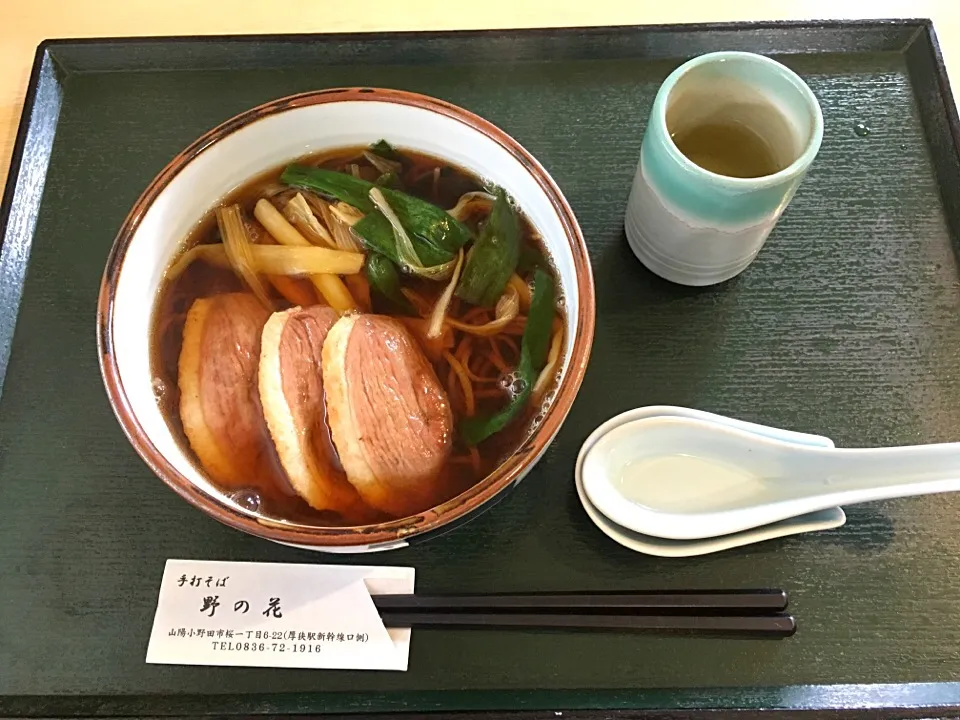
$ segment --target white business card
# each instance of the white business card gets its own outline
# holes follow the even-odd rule
[[[370,594],[411,594],[414,590],[414,568],[178,560],[170,559],[166,563],[145,662],[156,664],[386,670],[407,670],[410,636],[410,629],[385,629]]]

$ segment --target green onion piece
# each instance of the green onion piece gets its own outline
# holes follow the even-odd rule
[[[470,230],[442,209],[426,201],[393,189],[382,187],[381,191],[404,228],[414,242],[418,255],[425,266],[449,262],[471,238]],[[332,197],[351,205],[364,213],[371,213],[376,208],[369,196],[370,190],[376,187],[374,183],[342,173],[298,165],[290,165],[286,169],[281,177],[282,182],[293,187],[303,188],[327,197]],[[430,263],[428,256],[420,251],[420,245],[429,246],[434,250],[433,257],[440,258],[438,262]],[[363,236],[361,221],[354,225],[354,230]]]
[[[378,187],[400,190],[403,190],[403,185],[400,178],[396,172],[391,171],[386,173],[381,174],[375,182]]]
[[[474,446],[508,426],[528,403],[536,377],[535,373],[531,369],[529,353],[522,347],[517,373],[523,384],[521,392],[514,396],[505,407],[493,414],[484,417],[478,416],[465,418],[460,425],[460,434],[465,443],[469,446]]]
[[[368,150],[363,152],[364,159],[375,169],[381,174],[393,172],[398,173],[402,171],[402,167],[401,163],[384,158]]]
[[[403,158],[385,139],[381,139],[369,147],[370,151],[386,159],[399,162],[403,160]]]
[[[267,308],[273,311],[273,304],[270,300],[264,285],[257,271],[251,243],[239,205],[235,204],[227,207],[218,207],[215,212],[227,259],[237,275],[253,292],[259,301]]]
[[[378,209],[366,215],[352,227],[353,232],[362,240],[367,248],[388,258],[398,266],[404,265],[400,257],[393,228],[387,219]],[[415,235],[410,235],[411,242],[422,265],[426,267],[432,267],[446,263],[452,260],[456,255],[440,251],[424,242],[421,238]]]
[[[535,271],[533,295],[522,340],[520,358],[516,373],[522,385],[521,391],[502,409],[491,415],[466,418],[460,423],[460,435],[468,445],[476,445],[506,427],[521,412],[528,402],[538,375],[545,363],[550,338],[555,306],[555,290],[553,278],[547,273],[539,269]]]
[[[290,186],[309,190],[329,198],[334,198],[350,205],[367,214],[375,208],[368,196],[373,184],[360,178],[344,173],[300,165],[291,165],[286,168],[281,176],[281,182]]]
[[[401,267],[404,271],[429,280],[444,280],[450,277],[454,270],[458,265],[458,261],[452,260],[439,265],[424,265],[419,256],[411,240],[410,235],[387,200],[381,188],[373,188],[370,193],[370,197],[381,214],[390,222]]]
[[[522,347],[528,347],[532,368],[535,372],[539,372],[545,364],[551,338],[552,325],[555,309],[555,288],[552,276],[543,270],[537,269],[534,276],[534,289],[522,340]]]
[[[522,275],[527,275],[537,268],[548,269],[549,265],[540,250],[534,245],[528,242],[523,242],[521,245],[516,271]]]
[[[520,221],[502,188],[497,188],[495,201],[490,214],[468,256],[464,271],[456,295],[471,304],[487,307],[493,306],[502,294],[509,279],[516,269],[520,250]]]
[[[399,274],[393,262],[385,256],[374,253],[367,258],[366,265],[366,275],[373,291],[394,308],[404,314],[416,317],[418,314],[411,303],[401,291]]]
[[[471,232],[466,226],[455,219],[444,210],[433,204],[403,192],[387,188],[381,188],[384,196],[404,227],[412,237],[416,237],[452,259],[457,253],[471,238]]]
[[[373,211],[364,216],[361,220],[355,223],[351,228],[354,234],[361,239],[365,247],[374,253],[382,255],[398,266],[402,263],[397,249],[394,232],[388,220],[378,211]],[[415,240],[413,245],[417,247]]]

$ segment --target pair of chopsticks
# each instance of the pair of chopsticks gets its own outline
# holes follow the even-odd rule
[[[794,618],[783,613],[788,603],[787,593],[778,589],[755,590],[677,591],[653,591],[633,593],[554,593],[426,596],[416,595],[374,595],[373,600],[386,627],[536,628],[595,629],[771,636],[790,636],[797,630]]]

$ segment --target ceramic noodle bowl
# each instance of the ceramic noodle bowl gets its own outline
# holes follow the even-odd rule
[[[556,435],[578,391],[589,358],[594,332],[595,304],[592,274],[585,244],[573,212],[547,171],[511,137],[485,120],[448,103],[420,95],[389,90],[358,88],[312,92],[280,99],[242,113],[207,133],[176,157],[150,184],[124,221],[107,262],[100,293],[97,323],[102,375],[114,412],[133,447],[156,475],[187,501],[224,524],[254,535],[298,547],[336,552],[360,552],[396,548],[450,529],[488,507],[532,469]],[[156,397],[151,311],[165,287],[165,275],[201,219],[250,180],[302,158],[342,148],[368,146],[383,137],[398,149],[432,157],[507,192],[542,245],[554,279],[563,341],[552,391],[512,453],[491,464],[489,472],[468,488],[421,511],[344,525],[261,513],[249,499],[213,481]]]

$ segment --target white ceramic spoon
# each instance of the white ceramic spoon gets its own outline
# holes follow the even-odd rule
[[[582,445],[575,468],[576,491],[586,514],[598,529],[612,540],[633,551],[655,556],[678,558],[709,554],[792,535],[832,529],[844,525],[846,518],[841,508],[835,507],[728,535],[696,540],[670,540],[634,532],[609,520],[591,503],[583,488],[583,467],[586,456],[598,441],[616,427],[642,418],[667,416],[693,418],[721,424],[765,437],[770,437],[796,444],[833,448],[834,444],[830,438],[761,425],[693,409],[674,406],[647,406],[626,411],[606,421],[593,432]]]
[[[635,532],[675,540],[703,539],[734,533],[836,506],[899,497],[960,490],[960,443],[869,449],[841,449],[804,446],[707,420],[666,416],[645,418],[620,425],[601,437],[584,457],[582,472],[584,490],[591,503],[610,520]]]
[[[672,558],[685,558],[715,553],[788,536],[830,529],[842,526],[846,519],[844,512],[835,507],[728,535],[696,540],[671,540],[638,533],[612,522],[596,509],[585,495],[579,475],[576,484],[577,492],[585,512],[597,528],[610,539],[631,550],[648,555]]]

